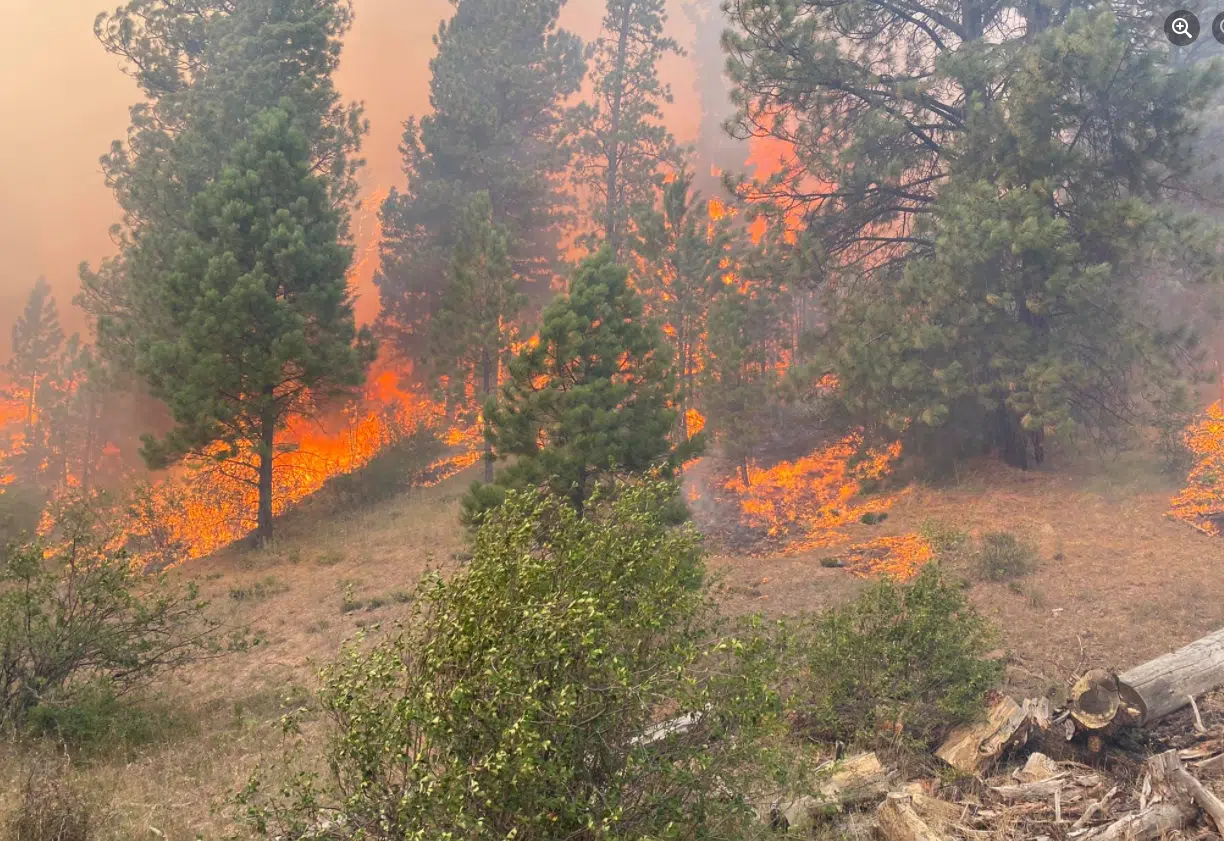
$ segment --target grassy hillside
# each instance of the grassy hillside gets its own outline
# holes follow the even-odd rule
[[[309,702],[318,668],[332,659],[345,638],[406,615],[412,588],[426,569],[450,569],[462,561],[463,537],[457,523],[459,497],[471,476],[462,473],[433,488],[417,490],[361,511],[325,517],[309,507],[284,520],[275,550],[232,549],[174,572],[195,581],[230,624],[250,627],[258,643],[248,650],[199,665],[157,686],[138,728],[102,739],[75,757],[71,773],[99,805],[100,840],[221,838],[236,827],[223,799],[227,790],[243,785],[251,768],[279,749],[279,716]],[[974,557],[956,554],[948,563],[965,578],[973,599],[1000,625],[1012,657],[1011,681],[1041,690],[1057,684],[1083,663],[1125,666],[1149,658],[1224,625],[1224,544],[1164,517],[1172,488],[1143,460],[1024,473],[992,465],[971,468],[952,487],[912,489],[895,505],[885,524],[852,527],[856,538],[940,527],[980,536],[988,532],[1009,532],[1036,546],[1035,569],[1008,581],[984,581]],[[727,610],[780,614],[819,609],[850,597],[863,583],[844,570],[820,565],[834,549],[777,557],[715,554],[710,565],[723,579]],[[0,798],[8,808],[33,764],[58,760],[49,740],[32,752],[9,745],[0,749]]]

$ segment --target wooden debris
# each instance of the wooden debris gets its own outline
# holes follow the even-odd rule
[[[1195,768],[1201,773],[1210,775],[1224,773],[1224,753],[1222,753],[1194,763]]]
[[[1034,752],[1028,758],[1024,766],[1014,774],[1015,778],[1025,783],[1039,782],[1058,775],[1059,771],[1058,765],[1048,756],[1040,752]]]
[[[880,804],[876,811],[876,816],[880,834],[885,841],[945,841],[945,836],[940,835],[925,822],[915,809],[910,795],[899,793],[892,793]]]
[[[888,793],[889,787],[885,770],[874,752],[866,752],[832,763],[827,763],[816,770],[818,775],[829,771],[829,778],[820,780],[818,794],[823,804],[854,805],[884,797]]]
[[[1036,800],[1046,800],[1053,796],[1068,784],[1065,773],[1051,778],[1023,784],[993,787],[993,791],[1005,800],[1011,801]]]
[[[1221,835],[1224,835],[1224,803],[1188,771],[1181,762],[1176,751],[1170,750],[1156,756],[1149,761],[1158,763],[1168,788],[1184,798],[1188,798],[1211,817]]]
[[[1104,817],[1107,815],[1109,803],[1118,792],[1118,787],[1114,786],[1100,799],[1090,804],[1073,824],[1071,828],[1073,832],[1084,827],[1092,820],[1099,816]]]
[[[1005,696],[988,711],[986,721],[963,726],[953,731],[937,749],[936,756],[964,773],[979,775],[985,771],[1009,748],[1024,744],[1032,727],[1045,728],[1050,725],[1050,711],[1047,699],[1027,699],[1020,705],[1012,698]]]
[[[1080,841],[1151,841],[1189,824],[1197,815],[1192,793],[1185,778],[1193,779],[1183,767],[1174,750],[1148,758],[1147,770],[1140,794],[1140,810],[1082,836]]]

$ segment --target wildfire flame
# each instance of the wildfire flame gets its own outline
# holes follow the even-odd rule
[[[918,534],[909,533],[897,536],[882,537],[866,542],[852,545],[840,558],[842,565],[855,575],[861,577],[878,577],[885,576],[904,581],[914,577],[924,565],[933,560],[935,554],[932,546]]]
[[[1170,516],[1183,521],[1210,536],[1219,536],[1224,518],[1224,448],[1224,410],[1218,400],[1209,406],[1202,417],[1188,427],[1183,433],[1183,440],[1195,459],[1188,476],[1186,488],[1171,500]]]
[[[764,530],[769,537],[785,541],[788,552],[834,545],[844,539],[843,526],[870,516],[877,516],[887,511],[900,495],[896,494],[868,494],[869,489],[887,476],[901,452],[900,442],[884,448],[863,450],[863,437],[855,432],[828,446],[822,447],[796,461],[783,461],[767,469],[751,466],[747,469],[747,483],[741,475],[727,480],[723,487],[737,494],[744,521],[750,526]]]

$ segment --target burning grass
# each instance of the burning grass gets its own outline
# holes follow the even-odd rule
[[[911,580],[935,557],[934,549],[928,541],[918,534],[908,533],[897,536],[880,537],[869,541],[852,545],[843,555],[839,556],[837,565],[845,568],[858,577],[886,577],[901,581]]]
[[[842,527],[858,521],[879,521],[900,495],[877,490],[902,452],[899,442],[883,448],[866,448],[861,434],[854,433],[794,461],[782,461],[767,469],[751,466],[740,475],[726,480],[722,487],[737,496],[741,519],[746,526],[762,533],[769,541],[788,553],[834,545],[848,538]]]
[[[1224,410],[1218,401],[1208,407],[1200,419],[1187,428],[1183,434],[1183,440],[1192,454],[1193,462],[1185,489],[1172,498],[1170,516],[1185,522],[1209,536],[1221,536],[1221,524],[1224,520],[1224,435]]]

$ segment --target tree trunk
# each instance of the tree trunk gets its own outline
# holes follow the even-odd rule
[[[262,548],[266,548],[271,544],[273,525],[273,475],[275,428],[275,415],[270,410],[261,418],[259,464],[258,469],[258,504],[256,542]]]
[[[481,364],[481,375],[482,389],[481,400],[482,408],[492,392],[493,366],[492,354],[486,346],[482,349]],[[485,436],[484,447],[484,479],[485,483],[491,483],[494,477],[492,442]]]
[[[741,478],[745,488],[750,487],[750,475],[747,457],[740,459],[739,467]]]
[[[618,205],[620,146],[619,136],[627,59],[630,24],[634,0],[623,0],[624,4],[618,35],[617,57],[614,72],[614,90],[609,114],[610,132],[606,178],[606,202],[605,239],[615,254],[619,254],[619,233],[617,219],[620,209]]]

